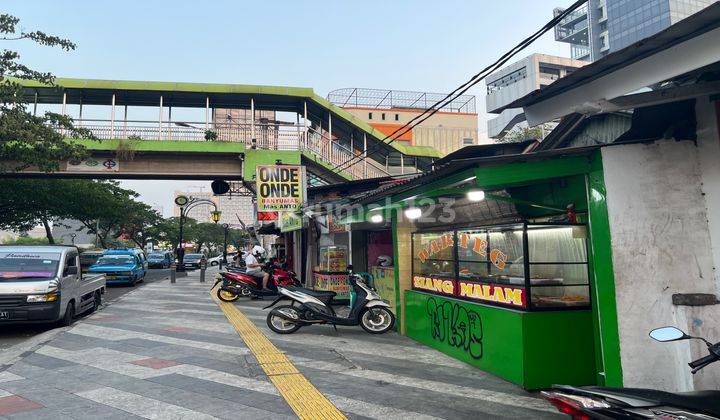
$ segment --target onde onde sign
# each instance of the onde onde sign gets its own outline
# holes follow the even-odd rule
[[[268,211],[300,211],[306,196],[305,167],[292,165],[257,165],[256,170],[257,196],[257,211],[261,212]]]

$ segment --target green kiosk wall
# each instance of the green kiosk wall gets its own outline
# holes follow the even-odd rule
[[[418,291],[408,290],[405,294],[406,332],[409,337],[449,355],[528,389],[545,388],[555,384],[591,385],[596,383],[595,372],[595,354],[586,350],[594,347],[592,314],[590,310],[526,312],[474,303]]]

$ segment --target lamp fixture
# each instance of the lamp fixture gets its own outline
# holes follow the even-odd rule
[[[420,208],[414,207],[408,207],[404,212],[404,214],[407,218],[412,220],[420,218],[422,215],[422,211]]]
[[[370,221],[373,223],[382,223],[384,219],[382,215],[382,214],[377,213],[370,216]]]
[[[468,200],[473,202],[477,202],[481,201],[485,199],[485,192],[482,190],[471,190],[467,192],[467,196]]]

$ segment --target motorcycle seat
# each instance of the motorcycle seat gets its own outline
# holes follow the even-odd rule
[[[319,291],[305,288],[301,287],[291,286],[284,287],[289,290],[306,294],[311,296],[316,297],[322,300],[330,300],[336,296],[336,292],[330,291]]]
[[[665,405],[683,408],[696,411],[717,417],[720,417],[720,391],[710,390],[674,393],[650,389],[628,388],[617,389],[601,387],[587,387],[587,389],[608,395],[629,396],[658,403],[658,405]]]

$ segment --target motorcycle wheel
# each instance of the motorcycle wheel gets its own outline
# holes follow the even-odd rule
[[[232,302],[236,301],[241,297],[237,294],[235,294],[229,291],[221,289],[218,289],[216,293],[217,297],[221,300],[225,302]]]
[[[299,319],[300,315],[295,307],[289,305],[285,305],[274,308],[268,315],[266,321],[269,328],[274,332],[280,334],[290,334],[295,332],[302,327],[301,325],[287,320],[275,314],[281,310],[283,310],[294,313]]]
[[[374,307],[370,308],[366,308],[360,316],[360,326],[367,332],[373,334],[380,334],[385,333],[394,327],[395,317],[391,311],[385,307]]]

